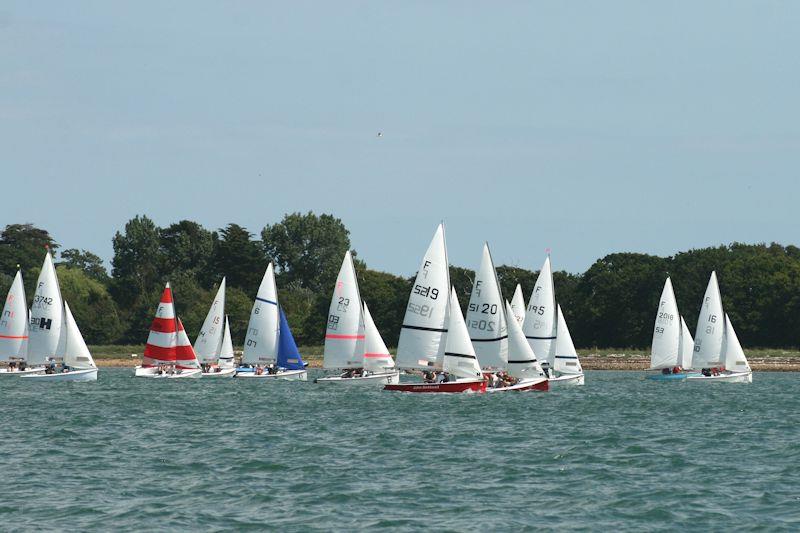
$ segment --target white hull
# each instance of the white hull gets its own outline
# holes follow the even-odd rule
[[[360,377],[344,378],[340,376],[332,376],[315,379],[314,382],[324,384],[334,384],[348,386],[355,386],[381,384],[395,384],[399,383],[400,372],[385,372],[372,374]]]
[[[292,381],[307,381],[307,370],[287,370],[272,374],[265,372],[261,374],[257,374],[254,372],[236,372],[235,376],[236,378],[259,379],[276,380],[278,379]]]
[[[64,381],[80,382],[97,381],[98,368],[94,368],[92,369],[71,370],[67,372],[48,374],[28,374],[21,377],[38,381],[54,382],[55,381],[66,382]]]
[[[23,371],[17,370],[9,372],[7,368],[0,369],[0,377],[18,377],[30,375],[35,374],[44,374],[45,368],[43,367],[37,367],[33,368],[27,369]]]
[[[555,377],[549,378],[549,383],[556,386],[569,385],[575,386],[584,385],[584,374],[583,373],[579,374],[565,374]]]
[[[201,369],[182,370],[178,373],[168,374],[170,373],[158,373],[158,368],[148,368],[136,367],[135,373],[135,377],[140,377],[156,379],[173,379],[196,378],[200,378],[202,374]]]
[[[236,372],[235,368],[225,368],[227,369],[222,369],[218,372],[212,372],[202,373],[202,378],[231,378],[235,376]]]
[[[547,391],[549,388],[549,379],[542,377],[538,378],[524,379],[513,385],[504,387],[487,387],[486,392],[489,393],[513,391]]]
[[[698,382],[702,381],[707,382],[747,383],[752,383],[752,372],[724,372],[718,375],[704,376],[702,374],[692,375],[688,376],[686,380],[692,382]]]

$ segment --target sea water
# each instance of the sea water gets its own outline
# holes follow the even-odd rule
[[[309,383],[227,379],[151,380],[132,377],[132,369],[101,369],[97,383],[39,383],[16,378],[0,379],[0,530],[184,530],[269,529],[285,531],[376,529],[399,530],[507,530],[530,529],[657,530],[800,529],[800,375],[793,373],[756,373],[752,384],[652,383],[636,372],[587,372],[585,386],[534,393],[431,395],[382,392],[379,388],[342,388]]]

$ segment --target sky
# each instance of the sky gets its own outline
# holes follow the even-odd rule
[[[556,269],[582,273],[597,259],[615,251],[664,254],[736,241],[798,244],[800,184],[800,3],[768,1],[347,2],[333,2],[84,2],[5,1],[0,7],[0,224],[31,222],[50,231],[63,248],[85,248],[111,260],[111,237],[133,216],[143,213],[162,225],[190,218],[213,230],[234,221],[255,233],[291,212],[333,213],[350,228],[352,246],[371,268],[413,275],[439,221],[446,223],[450,263],[476,269],[484,240],[490,243],[495,262],[538,270],[549,247]]]

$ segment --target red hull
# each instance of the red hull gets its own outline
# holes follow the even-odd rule
[[[385,386],[384,390],[418,393],[452,393],[473,392],[482,393],[486,392],[487,381],[471,381],[469,382],[429,383],[418,383],[390,384]]]

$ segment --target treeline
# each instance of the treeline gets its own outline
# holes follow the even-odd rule
[[[177,309],[193,341],[223,275],[227,278],[226,304],[235,344],[243,340],[252,303],[268,261],[275,262],[280,299],[299,343],[312,346],[323,341],[330,296],[343,255],[351,246],[348,229],[335,216],[293,213],[255,235],[235,223],[215,231],[186,220],[161,228],[146,216],[137,216],[112,238],[114,253],[109,274],[100,257],[89,251],[61,247],[46,230],[27,224],[8,224],[0,235],[0,291],[5,294],[19,265],[23,271],[28,299],[32,299],[45,245],[54,250],[62,293],[69,303],[89,344],[143,344],[164,283],[169,280],[174,287]],[[584,274],[554,272],[555,289],[578,347],[649,347],[655,311],[666,275],[671,275],[681,312],[693,331],[710,271],[717,270],[725,306],[745,347],[796,347],[800,338],[800,248],[793,246],[736,244],[700,249],[665,257],[634,253],[615,253],[598,260]],[[413,278],[370,269],[354,252],[361,293],[388,345],[396,345]],[[510,299],[517,283],[522,285],[527,301],[539,272],[503,265],[496,269],[505,296]],[[465,308],[475,274],[471,269],[451,266],[451,279]],[[420,258],[430,235],[419,235]]]

